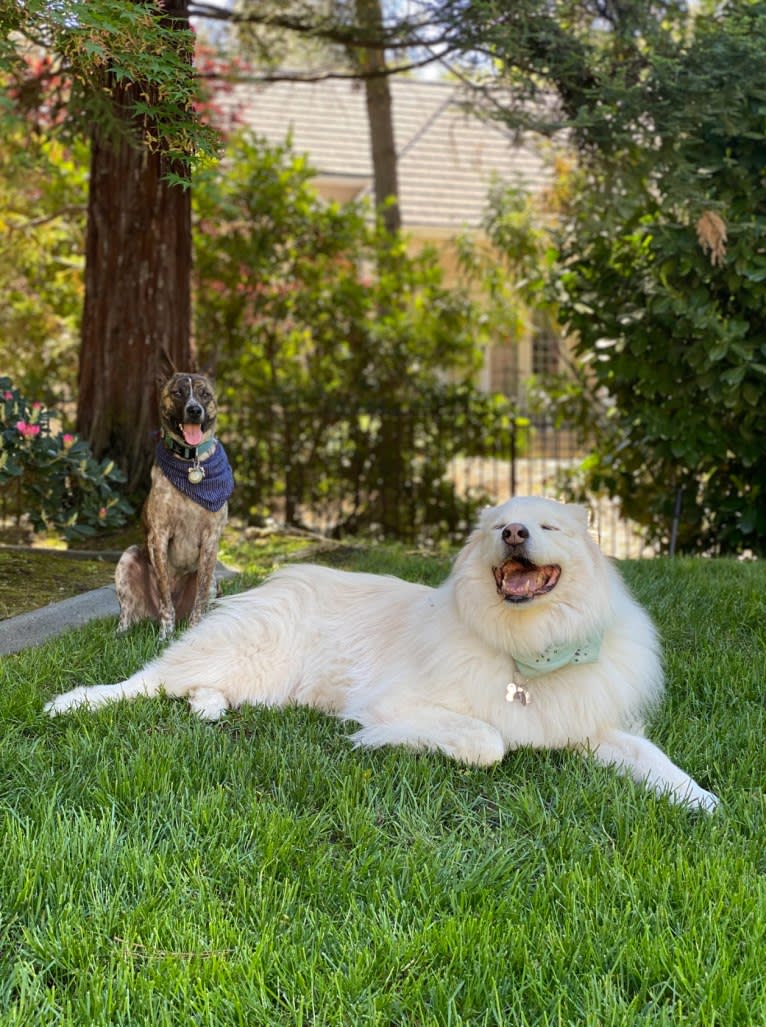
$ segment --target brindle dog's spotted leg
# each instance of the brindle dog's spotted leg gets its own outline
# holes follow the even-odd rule
[[[135,544],[124,551],[118,563],[115,572],[115,587],[120,609],[118,631],[122,633],[129,629],[132,625],[147,617],[159,618],[159,596],[156,576],[146,551]]]
[[[211,531],[204,534],[201,540],[197,577],[197,590],[194,605],[189,620],[189,625],[192,626],[198,623],[206,611],[211,596],[214,590],[214,578],[220,531]]]
[[[165,640],[171,635],[175,627],[175,612],[172,597],[171,581],[168,565],[168,554],[169,536],[166,531],[151,530],[147,538],[147,546],[152,565],[155,569],[159,594],[159,611],[160,639]]]

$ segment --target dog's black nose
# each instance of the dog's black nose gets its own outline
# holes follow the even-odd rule
[[[507,545],[511,546],[523,544],[529,537],[529,531],[526,526],[520,523],[511,523],[504,527],[502,533],[502,539]]]
[[[204,413],[203,407],[198,402],[190,402],[185,405],[184,416],[191,422],[197,422],[201,421]]]

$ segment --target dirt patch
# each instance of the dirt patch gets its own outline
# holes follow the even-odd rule
[[[77,559],[49,550],[20,550],[0,549],[0,620],[112,583],[114,575],[114,562],[110,560],[88,559]]]

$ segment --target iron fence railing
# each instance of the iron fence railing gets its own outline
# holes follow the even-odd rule
[[[481,506],[501,502],[513,495],[543,495],[560,499],[568,499],[567,481],[572,479],[588,451],[574,431],[541,419],[504,414],[501,430],[493,429],[457,406],[393,408],[384,404],[352,410],[275,402],[265,398],[258,410],[224,411],[224,437],[235,468],[237,484],[232,502],[233,511],[245,520],[272,518],[283,524],[299,525],[322,535],[338,537],[359,532],[416,542],[465,539]],[[602,496],[587,495],[593,532],[607,556],[634,558],[653,555],[637,527],[622,516],[618,502]],[[0,489],[0,522],[19,522],[25,513],[17,480]]]
[[[589,452],[572,429],[506,412],[501,429],[488,427],[457,405],[391,407],[384,404],[344,410],[324,404],[299,406],[271,400],[267,409],[227,412],[227,446],[234,457],[238,497],[235,492],[235,508],[246,517],[260,515],[336,537],[360,532],[415,541],[464,538],[474,522],[478,508],[522,494],[567,498],[566,483]],[[607,555],[623,558],[651,555],[636,527],[622,518],[618,503],[603,497],[587,496],[593,531]]]

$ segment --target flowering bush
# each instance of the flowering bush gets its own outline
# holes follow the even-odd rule
[[[100,528],[119,527],[132,511],[130,506],[115,490],[114,486],[125,479],[112,460],[96,461],[87,443],[73,434],[51,431],[51,413],[38,402],[29,403],[13,386],[9,378],[0,376],[0,494],[3,500],[2,509],[6,512],[9,501],[14,504],[17,518],[26,513],[35,530],[55,530],[70,540],[91,536]]]

